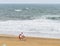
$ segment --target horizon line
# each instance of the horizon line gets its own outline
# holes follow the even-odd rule
[[[60,3],[55,2],[57,3],[38,3],[34,2],[36,3],[31,2],[27,3],[21,2],[22,3],[18,2],[17,3],[15,2],[1,2],[0,4],[60,4]]]

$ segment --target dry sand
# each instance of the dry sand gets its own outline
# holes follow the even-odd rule
[[[44,38],[40,38],[28,37],[24,38],[27,40],[22,41],[17,38],[19,37],[8,35],[0,35],[0,46],[60,46],[60,39],[54,39]]]

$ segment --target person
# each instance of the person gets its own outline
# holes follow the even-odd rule
[[[25,37],[22,31],[19,35],[19,39],[21,40],[24,40]]]

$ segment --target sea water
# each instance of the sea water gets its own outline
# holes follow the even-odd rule
[[[58,4],[0,4],[0,34],[8,34],[17,35],[17,36],[21,33],[19,32],[23,32],[25,36],[38,37],[54,38],[60,38],[60,5]]]

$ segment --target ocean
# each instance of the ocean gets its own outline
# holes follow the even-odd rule
[[[23,32],[25,36],[38,37],[51,38],[60,38],[60,4],[0,4],[0,34],[8,34],[17,35],[17,36],[21,33],[19,32]]]

